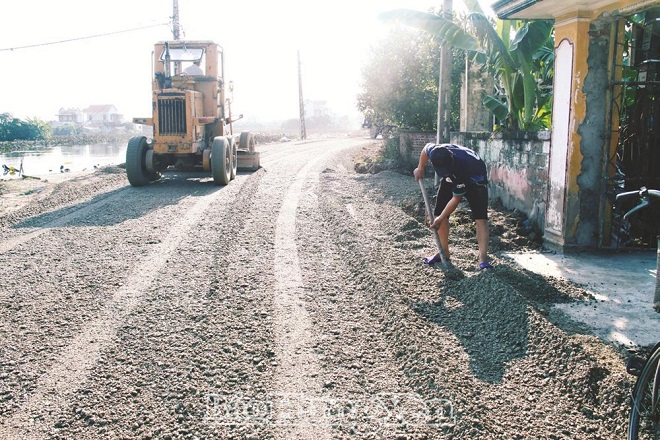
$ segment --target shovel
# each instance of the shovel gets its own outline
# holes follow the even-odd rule
[[[451,268],[448,262],[443,249],[441,243],[437,229],[433,230],[435,240],[441,260],[441,264],[443,268],[447,269]],[[430,205],[428,197],[423,181],[423,179],[419,179],[418,181],[423,197],[429,219],[432,222],[434,218],[433,211]]]

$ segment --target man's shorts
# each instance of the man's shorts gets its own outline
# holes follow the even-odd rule
[[[466,186],[466,191],[464,195],[469,204],[473,220],[488,219],[488,189],[487,185],[474,184]],[[438,190],[434,214],[436,217],[440,215],[453,196],[452,187],[452,183],[442,179]]]

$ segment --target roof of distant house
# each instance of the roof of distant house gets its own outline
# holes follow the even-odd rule
[[[81,112],[82,111],[78,108],[60,108],[58,114],[73,114]]]
[[[94,114],[105,113],[116,113],[117,111],[116,107],[114,105],[110,104],[107,104],[103,105],[90,105],[88,108],[84,109],[84,112],[89,114],[90,113]]]

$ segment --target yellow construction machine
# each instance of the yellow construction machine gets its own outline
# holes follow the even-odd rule
[[[232,119],[230,98],[226,92],[227,87],[231,95],[232,83],[225,84],[223,49],[214,42],[175,40],[158,42],[153,53],[152,118],[134,118],[133,123],[151,126],[153,130],[153,140],[141,135],[129,139],[126,155],[126,170],[129,183],[133,186],[142,186],[159,179],[163,171],[169,167],[174,167],[179,170],[203,170],[211,173],[215,184],[226,185],[235,177],[238,169],[257,170],[260,166],[260,155],[255,149],[255,135],[247,131],[233,134],[232,124],[242,116]]]

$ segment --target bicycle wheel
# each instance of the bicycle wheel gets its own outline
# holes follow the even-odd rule
[[[660,346],[656,346],[652,352],[641,373],[634,387],[632,397],[632,406],[629,421],[628,440],[645,440],[650,439],[655,440],[660,439],[660,402],[659,398],[660,392]]]

